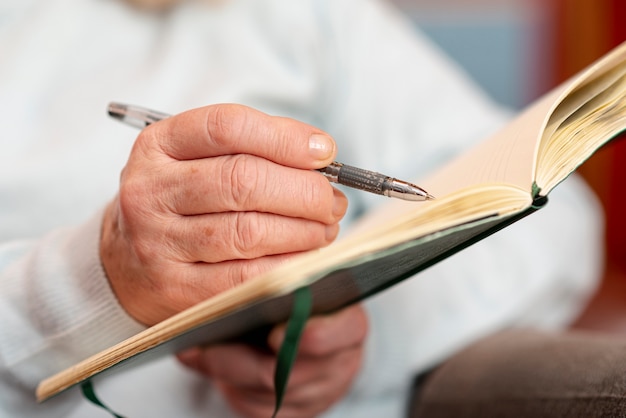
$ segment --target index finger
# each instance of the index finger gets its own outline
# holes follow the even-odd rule
[[[246,106],[234,104],[216,104],[187,111],[149,126],[143,131],[163,153],[176,160],[187,160],[214,157],[219,155],[248,154],[259,156],[283,165],[304,169],[312,169],[324,167],[332,162],[336,154],[335,142],[328,134],[312,126],[289,118],[272,116]]]

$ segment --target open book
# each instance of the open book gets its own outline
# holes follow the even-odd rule
[[[110,371],[197,344],[208,344],[233,338],[257,329],[287,320],[291,311],[296,289],[308,286],[312,295],[313,313],[330,312],[384,290],[546,205],[548,194],[600,147],[626,129],[626,42],[530,106],[502,130],[419,183],[438,199],[424,203],[397,202],[397,216],[371,216],[363,227],[328,247],[306,253],[259,277],[198,304],[84,361],[41,382],[37,390],[37,398],[41,401],[104,371]]]

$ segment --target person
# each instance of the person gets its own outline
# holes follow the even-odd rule
[[[374,0],[297,0],[164,1],[22,0],[0,4],[0,107],[2,111],[0,177],[0,410],[4,416],[96,416],[98,412],[73,389],[39,405],[32,396],[38,381],[193,304],[254,276],[298,252],[326,245],[363,214],[386,207],[381,198],[350,190],[339,191],[311,170],[335,159],[403,178],[419,179],[507,122],[511,114],[490,101],[459,69],[426,40],[410,22],[388,4]],[[308,324],[280,416],[404,416],[413,378],[486,335],[514,325],[559,330],[575,317],[594,288],[601,271],[601,216],[591,192],[576,175],[559,186],[547,208],[391,289],[336,314],[312,319]],[[95,382],[99,393],[114,410],[129,416],[269,416],[274,404],[269,379],[274,357],[241,344],[196,348]],[[177,114],[138,133],[105,117],[105,107],[113,99]],[[274,350],[283,336],[279,325],[267,337]]]

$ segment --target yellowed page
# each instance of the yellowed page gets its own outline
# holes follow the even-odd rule
[[[428,191],[436,196],[442,196],[467,186],[485,183],[501,183],[510,184],[526,190],[530,193],[533,181],[534,154],[544,126],[547,119],[546,114],[553,107],[555,99],[560,96],[560,90],[551,93],[522,113],[512,121],[485,141],[446,166],[421,183]]]
[[[582,72],[563,94],[566,95],[552,114],[543,135],[536,164],[536,183],[547,193],[585,161],[599,148],[625,128],[626,110],[626,41]]]
[[[427,178],[416,182],[437,198],[441,199],[457,191],[471,186],[475,187],[484,184],[508,184],[525,191],[530,201],[533,178],[534,156],[542,130],[547,120],[547,114],[554,106],[555,100],[560,96],[561,88],[552,92],[515,118],[512,122],[481,143],[443,167]],[[430,205],[394,200],[385,203],[362,219],[350,232],[356,233],[373,228],[378,224],[387,222],[390,218],[416,216]]]
[[[506,183],[531,192],[533,184],[537,177],[537,155],[545,150],[557,128],[573,113],[616,81],[625,72],[622,68],[626,59],[626,42],[595,63],[542,97],[519,115],[509,124],[480,144],[425,179],[416,179],[416,183],[423,187],[436,197],[440,198],[465,187],[487,183]],[[422,210],[422,205],[417,206],[409,202],[390,201],[366,217],[353,229],[357,232],[369,228],[392,217]],[[586,147],[577,160],[566,174],[559,170],[560,180],[594,151],[594,147]],[[611,126],[606,131],[613,134],[617,128]],[[546,192],[558,182],[552,181]],[[543,179],[552,173],[541,173]],[[554,146],[559,147],[567,138]],[[548,171],[544,163],[543,170]]]
[[[456,190],[474,184],[495,182],[512,184],[530,191],[535,177],[535,162],[540,143],[551,139],[543,137],[546,126],[553,114],[561,122],[583,105],[619,79],[624,73],[624,64],[626,60],[626,42],[625,42],[575,77],[555,88],[524,111],[509,124],[481,144],[437,172],[431,177],[419,182],[433,195],[442,196]]]
[[[550,138],[546,138],[545,144],[537,162],[537,174],[536,183],[547,193],[585,161],[599,148],[626,128],[626,66],[620,78],[596,96],[588,101],[559,125]]]

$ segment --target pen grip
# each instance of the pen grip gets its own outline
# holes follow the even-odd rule
[[[387,181],[388,177],[382,174],[347,165],[343,165],[338,174],[338,183],[357,189],[362,190],[381,195],[384,194],[383,184]]]

